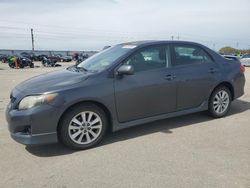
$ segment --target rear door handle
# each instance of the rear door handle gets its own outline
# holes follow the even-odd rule
[[[176,78],[176,76],[174,75],[166,75],[165,78],[166,80],[170,81]]]

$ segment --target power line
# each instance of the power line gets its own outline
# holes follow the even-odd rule
[[[147,35],[144,37],[148,37],[149,35],[153,35],[154,39],[156,36],[160,35],[164,36],[166,34],[162,31],[163,32],[157,32],[133,31],[126,32],[114,31],[99,29],[91,29],[84,27],[70,27],[56,25],[40,24],[28,22],[19,21],[1,20],[0,21],[0,22],[15,23],[22,24],[26,24],[41,27],[53,28],[53,33],[57,34],[61,33],[64,34],[68,34],[79,35],[79,30],[85,33],[95,34],[100,35],[100,32],[102,32],[101,35],[112,35],[117,34],[118,36],[139,35],[135,38],[141,37],[143,35]],[[177,38],[181,36],[183,38],[193,39],[197,39],[201,40],[205,42],[217,41],[221,39],[217,39],[210,36],[199,35],[193,34],[187,34],[181,33]],[[6,29],[10,29],[27,30],[27,27],[20,27],[4,26],[0,26],[0,28]],[[41,28],[36,28],[36,31],[41,33],[45,33],[46,32],[51,34],[52,32],[45,31],[41,31]],[[238,41],[238,39],[234,39],[230,37],[231,38],[227,38],[231,41],[234,40],[234,41]],[[56,31],[54,28],[60,29],[59,32],[54,32]],[[225,37],[222,38],[225,39]]]
[[[0,26],[0,28],[4,29],[8,29],[13,30],[11,29],[18,30],[28,30],[25,28],[18,27],[6,26]]]
[[[88,39],[92,37],[93,38],[98,39],[118,41],[119,42],[123,40],[127,41],[130,40],[160,39],[164,40],[168,38],[166,33],[162,32],[154,32],[146,31],[148,32],[132,31],[126,33],[118,31],[96,30],[86,29],[79,27],[70,28],[62,26],[46,25],[41,26],[52,28],[57,28],[52,31],[48,30],[44,30],[44,28],[33,28],[36,34],[36,41],[45,40],[45,39],[52,40],[58,40],[64,41],[61,39],[71,39],[71,40],[75,39],[81,41],[88,37]],[[217,46],[232,46],[236,45],[238,49],[239,44],[238,40],[230,40],[230,43],[227,44],[218,39],[206,36],[188,34],[184,34],[178,33],[178,35],[172,35],[171,40],[177,39],[177,40],[181,39],[186,40],[190,40],[199,42],[203,42],[214,48]],[[19,26],[5,26],[1,25],[0,28],[0,38],[7,39],[26,39],[31,37],[28,34],[28,27]],[[248,43],[240,41],[241,45],[248,44]],[[32,50],[34,47],[34,41],[32,40]],[[25,23],[23,22],[14,22],[17,23]],[[40,24],[32,24],[35,25],[42,25]],[[58,28],[62,28],[59,31]],[[34,40],[34,35],[33,36],[33,40]]]

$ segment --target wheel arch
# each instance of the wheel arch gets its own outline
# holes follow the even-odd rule
[[[86,104],[90,104],[95,105],[102,109],[105,113],[107,115],[108,125],[108,129],[112,129],[112,116],[110,111],[103,103],[92,100],[88,100],[84,101],[79,101],[75,103],[70,105],[70,106],[65,109],[61,115],[57,124],[57,133],[59,128],[60,123],[62,120],[65,114],[69,111],[76,106]]]
[[[209,99],[211,98],[213,92],[218,88],[223,86],[228,88],[231,94],[232,100],[234,100],[235,92],[234,94],[234,89],[233,85],[229,82],[228,81],[224,81],[216,85],[210,94]]]

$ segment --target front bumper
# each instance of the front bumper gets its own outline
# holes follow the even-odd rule
[[[58,142],[57,135],[57,133],[47,133],[34,135],[22,133],[20,132],[18,133],[11,133],[11,137],[17,142],[26,145],[34,145],[47,144],[54,143]]]
[[[8,123],[8,128],[13,139],[18,142],[26,145],[30,145],[43,144],[54,143],[58,141],[57,134],[57,124],[59,120],[59,110],[55,107],[48,105],[43,105],[26,110],[21,110],[11,109],[11,103],[7,106],[6,115],[6,119]]]

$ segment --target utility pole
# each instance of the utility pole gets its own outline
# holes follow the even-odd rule
[[[33,28],[31,28],[31,34],[32,48],[32,52],[34,55],[34,41]]]
[[[174,36],[171,36],[172,41],[174,38]]]

